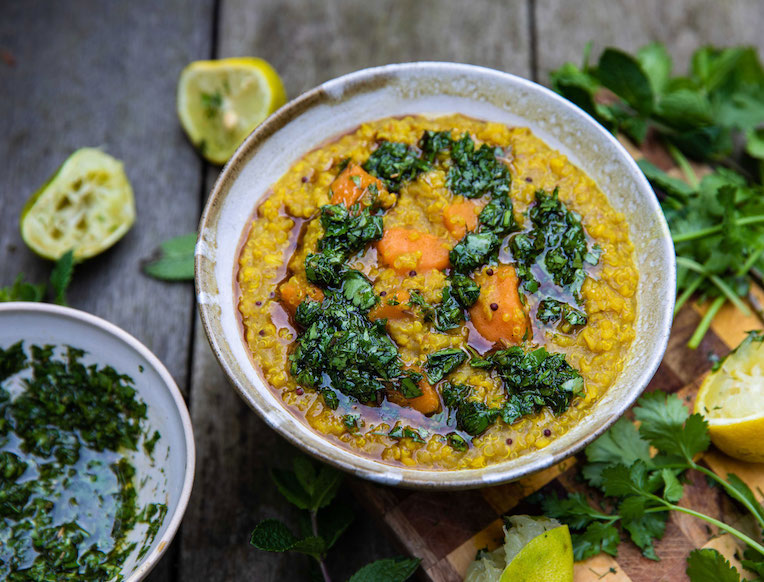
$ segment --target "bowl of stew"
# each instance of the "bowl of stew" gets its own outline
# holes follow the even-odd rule
[[[503,72],[453,63],[411,63],[364,70],[325,83],[284,106],[248,137],[219,176],[203,214],[196,254],[196,281],[201,317],[213,350],[237,391],[274,429],[310,454],[353,473],[385,484],[427,488],[467,488],[509,481],[547,467],[580,450],[610,426],[637,398],[656,370],[666,346],[674,300],[674,254],[669,233],[655,196],[639,169],[617,140],[583,111],[543,87]]]

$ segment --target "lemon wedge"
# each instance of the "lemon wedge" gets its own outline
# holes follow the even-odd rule
[[[572,543],[568,527],[551,518],[522,516],[511,516],[507,521],[509,527],[505,527],[505,544],[496,550],[486,553],[470,565],[465,578],[465,582],[573,582],[573,561]]]
[[[732,457],[749,462],[764,462],[764,371],[764,332],[752,332],[742,343],[721,362],[719,367],[708,375],[701,386],[695,402],[695,412],[705,416],[709,424],[709,433],[711,440],[716,447]]]
[[[286,95],[281,79],[271,65],[263,59],[248,57],[193,61],[180,74],[177,93],[177,112],[183,127],[194,145],[209,162],[223,165],[251,131],[286,101]]]
[[[20,221],[21,236],[30,249],[42,257],[56,261],[69,250],[73,250],[75,260],[80,261],[98,254],[113,245],[128,231],[134,222],[136,213],[133,191],[120,161],[97,149],[84,147],[74,152],[27,202],[22,211]]]

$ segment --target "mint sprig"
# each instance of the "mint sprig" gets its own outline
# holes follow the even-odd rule
[[[296,552],[312,557],[323,582],[332,582],[325,561],[328,552],[351,524],[354,516],[349,507],[335,498],[342,482],[342,473],[326,465],[317,465],[305,457],[299,456],[294,459],[292,470],[273,469],[271,476],[279,492],[292,504],[304,511],[300,525],[300,535],[295,534],[286,524],[277,519],[266,519],[257,524],[251,535],[250,543],[260,550],[272,552]],[[380,560],[364,566],[351,577],[349,582],[404,582],[418,569],[420,559],[393,558]]]

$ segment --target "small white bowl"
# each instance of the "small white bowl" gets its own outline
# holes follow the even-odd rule
[[[195,449],[190,418],[183,398],[171,375],[157,357],[136,339],[118,327],[100,318],[78,310],[49,304],[18,302],[0,303],[0,347],[6,348],[22,339],[26,348],[32,345],[72,346],[86,351],[82,361],[86,364],[109,365],[119,372],[133,378],[138,398],[147,404],[147,425],[151,431],[158,430],[161,435],[150,458],[139,444],[138,450],[125,453],[136,469],[134,481],[138,495],[138,506],[142,507],[149,503],[165,503],[168,512],[152,543],[141,560],[138,555],[143,545],[143,535],[137,526],[127,534],[127,542],[138,541],[137,545],[124,562],[122,574],[126,582],[138,582],[144,579],[159,560],[175,535],[185,511],[192,488],[195,463]]]
[[[526,79],[482,67],[452,63],[423,62],[392,65],[363,70],[327,82],[285,105],[255,130],[237,150],[217,180],[203,214],[196,251],[196,282],[201,318],[214,353],[241,396],[270,426],[308,453],[352,473],[386,484],[416,488],[451,489],[478,487],[509,481],[545,468],[573,454],[600,435],[629,408],[649,382],[660,363],[668,341],[675,296],[675,256],[669,230],[654,193],[638,166],[613,136],[581,109],[549,90]],[[543,449],[528,452],[518,458],[481,469],[441,470],[400,467],[337,446],[291,414],[255,368],[245,343],[238,311],[236,273],[241,239],[256,206],[268,193],[271,186],[303,155],[329,141],[356,129],[363,122],[410,114],[454,114],[528,128],[596,181],[616,210],[626,215],[635,249],[635,262],[640,272],[637,294],[636,336],[617,381],[591,409],[589,416]]]

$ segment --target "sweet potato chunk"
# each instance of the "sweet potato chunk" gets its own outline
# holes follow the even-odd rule
[[[465,201],[451,204],[445,208],[443,214],[444,224],[451,234],[457,239],[462,239],[467,231],[475,231],[478,221],[479,206],[472,202]]]
[[[393,293],[390,293],[385,296],[380,298],[380,302],[369,312],[369,319],[373,320],[382,319],[394,320],[404,318],[410,309],[408,305],[409,297],[409,291],[401,289]],[[387,302],[391,300],[399,304],[393,305]]]
[[[493,342],[502,342],[506,344],[520,344],[529,329],[528,317],[520,300],[518,289],[518,280],[514,268],[509,265],[501,265],[490,269],[483,269],[475,278],[476,282],[482,287],[479,298],[469,311],[472,323],[476,330],[487,340]],[[486,273],[493,271],[491,277]]]
[[[432,234],[412,229],[396,227],[384,230],[383,238],[377,243],[377,250],[382,262],[392,267],[402,275],[413,270],[421,273],[434,269],[443,270],[449,266],[449,246],[443,240]]]
[[[354,204],[360,200],[371,184],[376,184],[379,193],[382,193],[385,189],[382,182],[365,171],[361,166],[350,164],[341,172],[330,186],[331,194],[331,204],[337,204],[341,203],[349,208]]]
[[[423,376],[418,385],[422,392],[421,396],[409,400],[409,405],[414,409],[425,415],[431,414],[437,412],[440,408],[440,399],[437,390],[427,381],[426,376]]]
[[[279,292],[282,304],[293,317],[297,308],[307,297],[320,301],[324,298],[323,290],[309,283],[306,287],[302,287],[293,277],[280,286]]]

